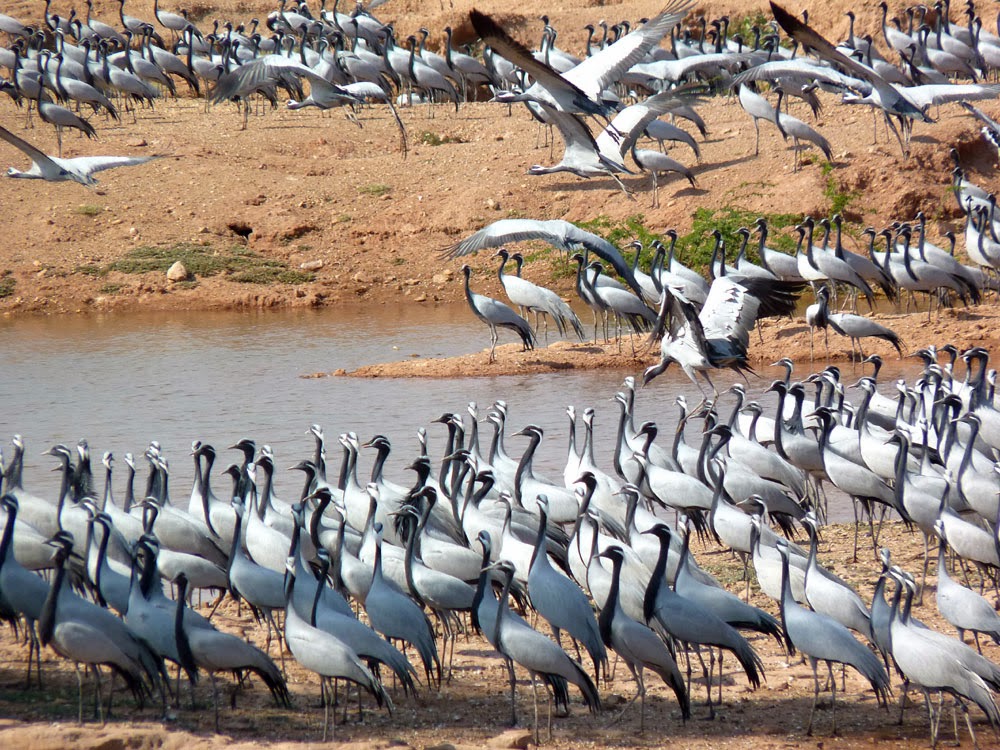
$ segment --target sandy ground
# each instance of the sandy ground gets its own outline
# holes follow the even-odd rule
[[[634,197],[625,196],[610,180],[582,180],[571,175],[528,176],[530,163],[555,163],[560,155],[540,146],[543,134],[524,112],[485,102],[463,106],[457,114],[446,107],[403,109],[411,147],[407,159],[400,153],[396,128],[384,107],[362,111],[359,128],[338,112],[258,110],[244,132],[234,105],[206,107],[197,99],[165,100],[118,123],[93,118],[101,140],[91,141],[67,133],[64,155],[107,153],[156,154],[162,158],[144,166],[103,173],[95,191],[76,185],[3,180],[0,187],[7,236],[0,251],[3,315],[106,312],[142,309],[232,309],[335,305],[342,302],[425,305],[462,300],[460,260],[442,261],[438,251],[499,218],[516,217],[586,221],[604,216],[612,224],[638,215],[651,231],[690,231],[695,210],[735,207],[756,213],[828,214],[835,196],[846,196],[847,246],[857,248],[860,228],[911,219],[918,208],[928,213],[930,238],[941,243],[941,231],[962,229],[957,207],[949,192],[950,148],[957,147],[972,179],[991,189],[997,152],[979,136],[977,124],[955,105],[935,111],[936,124],[915,126],[912,158],[902,162],[895,141],[872,142],[872,115],[823,95],[825,109],[815,125],[832,141],[833,171],[815,161],[792,173],[792,153],[773,128],[762,127],[760,157],[753,157],[753,125],[733,98],[714,97],[699,108],[709,126],[699,162],[685,145],[671,152],[696,172],[698,188],[674,179],[661,190],[661,207],[653,209],[646,176],[625,177]],[[187,243],[217,255],[246,250],[297,271],[305,263],[315,278],[307,283],[239,283],[232,272],[171,283],[163,273],[124,273],[111,267],[143,247],[166,253]],[[657,4],[645,1],[598,7],[569,2],[549,14],[566,49],[580,49],[584,22],[651,15]],[[402,37],[426,24],[436,44],[445,23],[461,27],[470,0],[460,0],[444,11],[394,0],[383,9]],[[556,252],[533,259],[539,247],[530,245],[526,276],[573,298],[572,281]],[[0,107],[0,123],[54,154],[55,134],[46,125],[24,130],[24,113],[7,100]],[[811,9],[810,21],[836,39],[846,32],[843,1]],[[204,15],[245,21],[264,16],[268,6],[257,2],[223,3]],[[474,288],[501,297],[490,254],[467,258],[474,267]],[[497,12],[530,44],[538,34],[538,20],[509,13],[501,4],[481,2],[482,9]],[[920,317],[891,320],[909,346],[922,343],[927,326]],[[728,12],[734,19],[760,8],[755,2],[697,5],[709,17]],[[4,10],[27,19],[40,11],[32,2],[14,2]],[[875,30],[877,8],[859,10],[859,29]],[[0,151],[7,164],[24,168],[25,157],[4,144]],[[781,347],[802,328],[797,324],[774,333]],[[129,2],[130,14],[151,17],[150,3]],[[437,374],[461,373],[463,365],[445,363]],[[96,3],[98,17],[109,16],[114,3]],[[587,351],[586,367],[605,361]],[[811,121],[800,103],[794,105],[796,114]],[[760,362],[771,356],[753,350]]]

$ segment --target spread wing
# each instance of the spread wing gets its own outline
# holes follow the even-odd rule
[[[502,219],[485,227],[466,238],[443,250],[442,255],[447,258],[454,258],[474,253],[484,249],[490,249],[517,242],[532,240],[543,240],[566,252],[572,249],[566,244],[563,234],[554,231],[549,222],[531,219]]]
[[[354,100],[339,88],[307,66],[297,60],[276,54],[269,54],[246,63],[220,77],[211,96],[211,102],[218,103],[255,91],[261,86],[270,85],[286,77],[301,78],[307,79],[311,86],[321,89],[330,97],[340,94],[345,99]]]
[[[960,102],[961,106],[962,106],[980,120],[990,129],[996,133],[1000,134],[1000,123],[998,123],[978,108],[965,102]]]
[[[47,155],[26,141],[13,134],[13,133],[0,126],[0,138],[25,153],[30,159],[41,167],[47,163],[54,170],[58,171],[60,167]]]
[[[487,226],[465,239],[443,250],[441,255],[446,258],[454,258],[511,243],[530,240],[542,240],[560,249],[569,252],[582,246],[611,265],[615,270],[638,294],[642,295],[641,288],[635,279],[630,267],[615,246],[601,237],[578,227],[564,220],[502,219]]]
[[[786,33],[806,49],[811,50],[820,57],[839,66],[857,78],[882,85],[888,86],[887,82],[874,71],[840,52],[827,40],[817,32],[771,0],[770,5],[775,18]]]
[[[865,80],[846,75],[829,66],[820,65],[806,58],[796,58],[792,60],[776,60],[753,67],[735,76],[729,86],[733,88],[748,81],[773,80],[780,78],[790,78],[821,82],[836,86],[863,91],[865,95],[871,91],[871,84]]]
[[[514,39],[491,17],[473,8],[469,15],[473,28],[486,45],[490,46],[495,52],[526,72],[543,87],[549,90],[570,90],[582,100],[587,100],[587,94],[548,65],[534,57],[530,50]]]
[[[717,349],[722,354],[724,349],[727,356],[745,355],[749,344],[749,333],[755,323],[760,305],[759,300],[748,292],[744,286],[724,277],[718,277],[711,284],[707,298],[698,317],[701,323],[705,339],[709,342],[710,350]]]
[[[691,0],[672,0],[661,12],[647,23],[587,58],[566,73],[564,77],[582,90],[593,100],[598,100],[605,89],[618,81],[627,70],[644,59],[648,53],[687,13],[691,5]]]
[[[674,107],[687,105],[687,100],[682,100],[678,95],[682,88],[657,94],[643,101],[625,108],[614,117],[609,127],[604,129],[597,137],[596,143],[601,153],[618,153],[623,157],[630,150],[649,123],[661,115],[671,111]]]
[[[953,102],[964,102],[970,100],[978,100],[996,98],[1000,92],[1000,84],[929,84],[919,86],[907,87],[902,89],[905,95],[918,106],[922,108],[930,104],[937,105]]]
[[[63,160],[84,175],[89,175],[109,169],[118,167],[140,165],[160,157],[158,154],[148,156],[89,156]]]

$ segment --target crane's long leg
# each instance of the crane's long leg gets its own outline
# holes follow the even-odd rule
[[[810,657],[809,662],[810,660],[814,678],[814,698],[806,731],[806,736],[811,736],[816,708],[817,707],[820,688],[818,677],[817,665],[818,663],[816,659]]]
[[[609,727],[615,725],[623,719],[627,711],[633,706],[637,699],[643,696],[644,690],[643,683],[641,677],[641,672],[638,672],[631,662],[625,662],[637,686],[637,692],[619,713],[608,724]],[[640,723],[643,721],[640,718]]]
[[[629,199],[635,200],[633,193],[629,189],[622,181],[614,172],[609,172],[610,175]]]
[[[82,709],[82,701],[83,695],[82,676],[78,662],[74,662],[74,667],[78,683],[78,723],[83,724]]]
[[[832,662],[827,662],[827,665],[830,679],[831,689],[831,706],[832,728],[832,734],[836,735],[837,731],[836,724],[836,681],[833,672]]]
[[[323,708],[323,727],[322,742],[326,744],[328,736],[330,705],[328,698],[326,685],[327,679],[325,676],[320,676],[320,692],[321,704]]]
[[[214,672],[210,672],[210,678],[212,686],[214,711],[215,727],[216,733],[219,733],[219,716],[218,693],[216,677]]]
[[[512,660],[505,656],[505,661],[508,674],[510,691],[511,711],[511,726],[516,726],[517,722],[516,703],[516,679]]]
[[[533,729],[534,741],[537,746],[539,744],[538,721],[537,685],[533,671],[530,675],[532,689],[533,699],[534,720]]]

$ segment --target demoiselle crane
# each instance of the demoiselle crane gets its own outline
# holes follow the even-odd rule
[[[542,680],[549,703],[548,726],[551,737],[551,706],[553,698],[557,707],[569,711],[568,683],[574,684],[580,691],[589,710],[596,713],[601,710],[600,696],[593,682],[580,664],[572,659],[557,645],[511,613],[508,603],[509,595],[514,575],[514,566],[508,561],[502,560],[492,565],[503,577],[503,587],[501,591],[492,641],[499,652],[507,659],[510,682],[512,716],[515,716],[515,680],[513,662],[528,671],[532,682],[533,703],[535,712],[534,734],[537,745],[538,735],[537,694],[536,679]]]
[[[832,670],[832,663],[849,664],[869,681],[880,705],[886,703],[891,691],[889,678],[878,657],[855,639],[845,627],[829,616],[803,608],[792,597],[789,581],[788,547],[786,540],[779,540],[777,548],[782,560],[782,576],[780,608],[782,622],[786,635],[786,647],[791,655],[796,649],[802,652],[810,662],[814,677],[814,699],[806,731],[807,735],[811,735],[820,688],[817,666],[819,661],[826,661],[828,668],[832,699],[831,706],[833,734],[837,734],[835,709],[836,683]]]
[[[662,640],[647,626],[627,616],[622,609],[619,599],[620,582],[624,555],[622,548],[616,545],[600,552],[599,556],[609,559],[612,564],[611,588],[599,618],[601,636],[605,644],[616,652],[625,662],[637,685],[636,695],[623,708],[617,720],[639,699],[640,703],[640,733],[644,732],[645,697],[646,691],[643,673],[646,668],[656,672],[676,696],[684,720],[690,718],[690,701],[683,677],[674,658]]]
[[[514,331],[522,341],[523,351],[527,351],[534,348],[535,342],[535,335],[528,322],[519,315],[505,303],[484,295],[473,292],[470,286],[471,268],[467,265],[463,265],[465,292],[467,301],[473,313],[489,327],[491,335],[491,346],[488,361],[492,364],[495,360],[495,350],[498,340],[498,327]]]
[[[27,171],[20,171],[12,167],[7,171],[8,177],[24,179],[40,179],[53,182],[66,181],[73,181],[88,187],[96,185],[97,181],[92,175],[98,172],[111,168],[144,164],[158,157],[155,156],[88,156],[65,159],[45,154],[38,149],[4,128],[0,125],[0,138],[20,150],[32,160],[32,167]]]

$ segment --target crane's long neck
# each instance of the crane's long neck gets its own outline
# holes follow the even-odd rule
[[[660,546],[656,563],[644,594],[643,605],[643,613],[646,620],[652,619],[656,609],[656,602],[666,569],[669,552],[670,538],[668,534],[661,534],[659,538]]]
[[[547,524],[547,514],[543,507],[539,504],[539,524],[534,546],[529,567],[534,565],[535,561],[541,556],[544,557],[547,553],[546,532]]]
[[[241,542],[241,536],[243,521],[243,510],[238,510],[235,515],[233,538],[230,551],[227,568],[227,572],[231,584],[232,576],[231,574],[233,566],[240,551],[239,546]]]
[[[385,443],[379,443],[375,460],[374,460],[371,472],[371,481],[375,483],[382,483],[383,479],[383,470],[385,462],[390,452],[390,446]]]
[[[541,438],[537,432],[532,432],[530,437],[529,444],[526,449],[519,462],[515,475],[514,484],[515,498],[518,503],[522,503],[522,492],[521,488],[522,482],[525,478],[532,478],[532,463],[534,454],[540,442]]]
[[[43,604],[38,622],[38,634],[41,645],[47,645],[53,639],[56,623],[56,612],[58,599],[66,574],[65,562],[68,556],[68,551],[63,549],[57,552],[55,575]]]
[[[507,571],[499,600],[496,620],[494,627],[494,643],[500,644],[500,638],[502,620],[510,615],[508,602],[509,600],[509,594],[513,579],[513,571]]]
[[[423,599],[421,598],[414,582],[413,569],[416,545],[418,535],[417,520],[411,517],[407,522],[409,526],[409,533],[406,541],[404,557],[404,575],[410,594],[421,607],[427,606]]]
[[[790,607],[796,606],[791,593],[788,553],[785,551],[780,553],[781,561],[781,592],[779,602],[779,608],[784,635],[786,648],[789,655],[794,655],[795,649],[787,630],[786,619],[786,610]]]
[[[611,646],[612,636],[612,625],[619,603],[620,581],[623,558],[618,554],[611,558],[612,568],[611,582],[607,599],[602,608],[598,620],[598,625],[602,640],[607,646]]]
[[[616,440],[616,448],[613,453],[613,463],[615,471],[620,476],[624,476],[621,460],[622,453],[625,449],[626,444],[625,435],[625,429],[627,418],[626,407],[624,401],[619,401],[622,411],[619,419]]]

